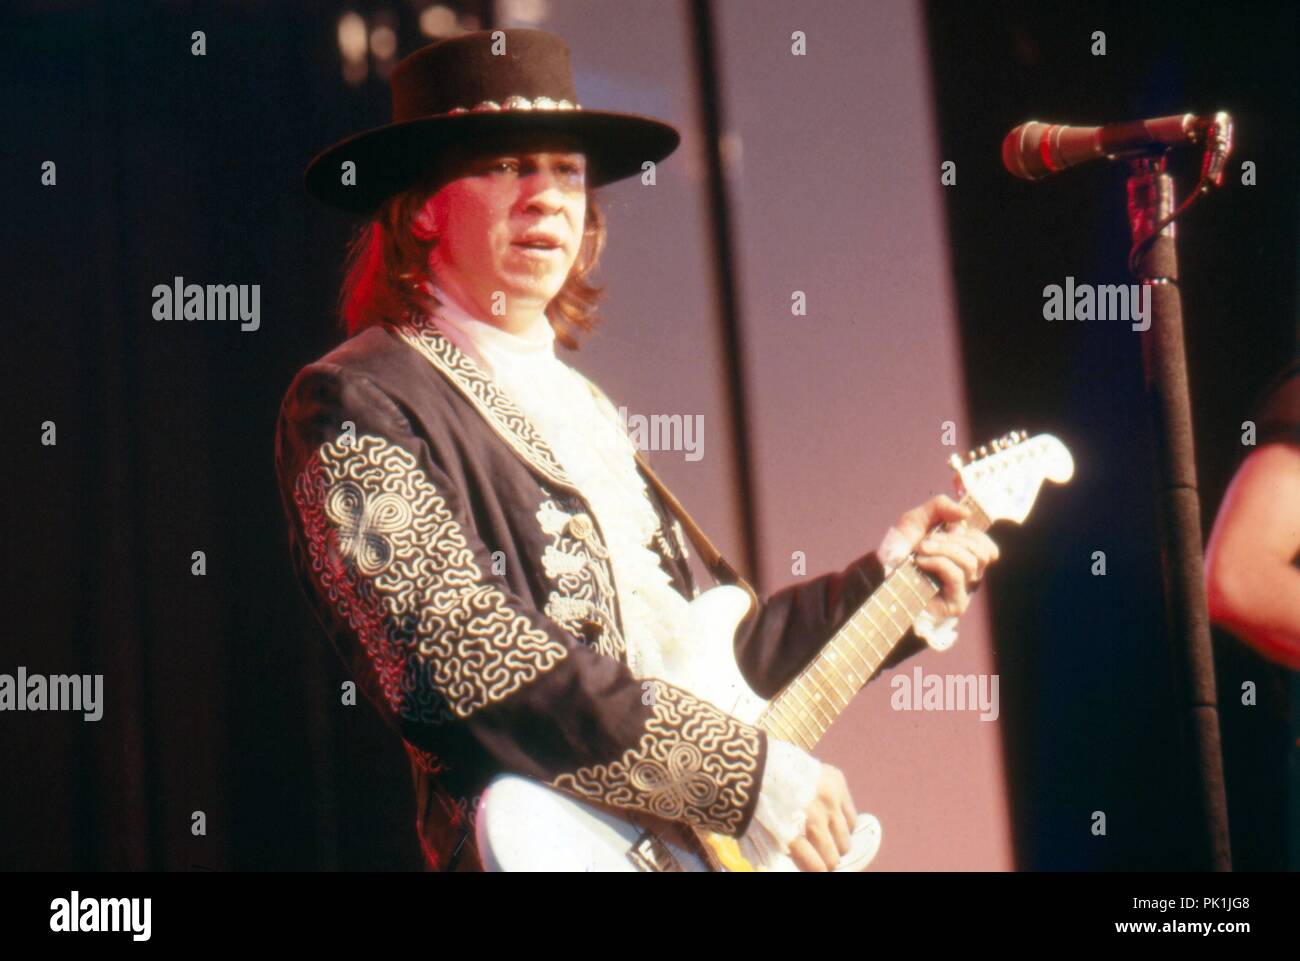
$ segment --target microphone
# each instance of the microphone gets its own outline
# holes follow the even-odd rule
[[[1002,147],[1003,164],[1012,175],[1034,181],[1098,157],[1114,158],[1159,148],[1212,141],[1205,172],[1217,185],[1222,181],[1224,163],[1232,141],[1232,121],[1227,113],[1219,112],[1208,118],[1185,114],[1092,127],[1077,127],[1031,121],[1016,127],[1005,138]]]

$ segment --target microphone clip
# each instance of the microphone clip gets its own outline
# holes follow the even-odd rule
[[[1211,185],[1217,187],[1222,186],[1228,157],[1233,147],[1233,124],[1229,113],[1220,111],[1208,119],[1202,118],[1197,122],[1196,141],[1206,145],[1198,188],[1203,193],[1208,192]]]

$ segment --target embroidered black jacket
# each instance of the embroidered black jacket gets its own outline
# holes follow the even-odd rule
[[[404,740],[415,780],[420,838],[430,868],[478,868],[470,826],[476,799],[493,776],[509,770],[579,796],[737,837],[750,824],[762,779],[768,734],[665,682],[637,680],[627,669],[618,597],[598,522],[537,430],[483,369],[430,324],[372,326],[299,372],[284,398],[277,427],[276,465],[295,569],[316,615],[360,686]],[[812,578],[762,600],[736,633],[737,660],[754,691],[769,698],[792,679],[884,578],[873,551],[840,572]],[[651,542],[676,589],[688,598],[698,595],[680,526],[653,488],[647,486],[661,523]],[[612,411],[609,400],[592,384],[597,401]]]

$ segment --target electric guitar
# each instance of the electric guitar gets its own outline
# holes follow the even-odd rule
[[[811,750],[908,632],[915,619],[940,590],[940,582],[916,566],[913,554],[892,571],[792,682],[768,702],[756,696],[736,666],[733,645],[736,629],[750,609],[750,595],[739,587],[720,584],[691,601],[691,635],[700,639],[700,650],[690,678],[665,677],[734,716],[805,750]],[[515,774],[495,777],[481,797],[475,817],[476,840],[484,867],[494,871],[709,871],[798,870],[785,853],[768,852],[759,866],[746,860],[736,839],[582,799]],[[966,525],[985,531],[1000,519],[1022,523],[1031,510],[1045,479],[1061,485],[1073,477],[1073,458],[1063,442],[1048,433],[1028,439],[1023,431],[1004,436],[962,459],[955,453],[950,460],[962,504],[972,510]],[[881,843],[881,825],[874,816],[862,812],[853,828],[851,848],[835,869],[841,872],[861,870],[873,859]]]

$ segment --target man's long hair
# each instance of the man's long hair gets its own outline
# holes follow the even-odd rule
[[[349,246],[344,278],[339,297],[340,320],[350,337],[373,325],[429,314],[438,304],[422,285],[430,279],[429,256],[438,240],[421,240],[413,230],[415,217],[429,197],[443,184],[436,169],[406,190],[387,199],[358,230]],[[595,307],[603,291],[586,280],[596,267],[606,239],[606,223],[592,190],[588,190],[583,236],[578,255],[563,286],[545,311],[559,342],[570,349],[578,349],[578,335],[592,330],[599,322]]]

